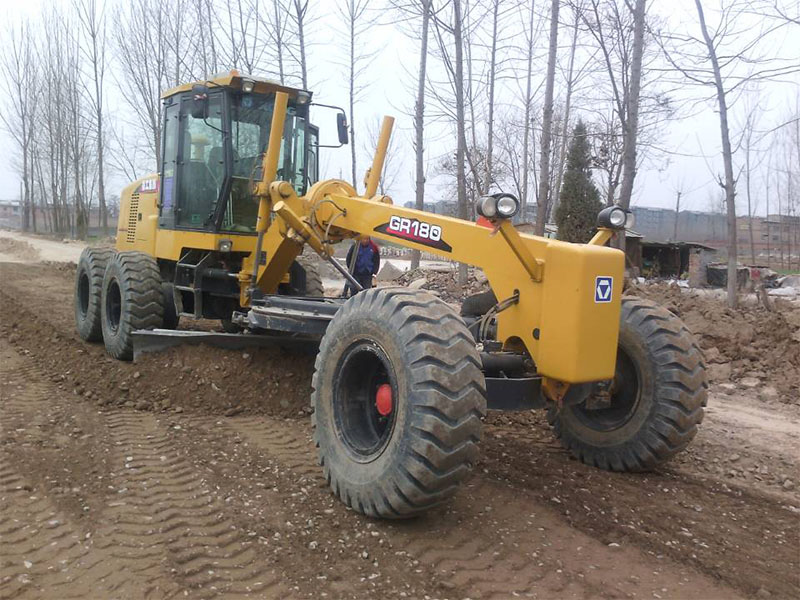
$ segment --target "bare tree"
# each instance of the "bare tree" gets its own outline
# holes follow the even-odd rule
[[[106,43],[105,16],[105,4],[98,8],[96,0],[79,0],[75,8],[82,26],[85,43],[82,47],[84,55],[88,60],[91,67],[93,88],[89,96],[93,108],[96,144],[98,200],[101,226],[104,235],[108,235],[108,214],[105,197],[105,171],[104,166],[105,156],[103,119],[104,113],[104,81],[106,65],[105,55]]]
[[[719,113],[721,140],[725,177],[723,185],[724,189],[728,223],[728,259],[727,280],[728,305],[735,308],[737,304],[737,237],[735,199],[735,183],[733,171],[733,162],[728,121],[727,91],[724,85],[715,43],[710,34],[706,24],[704,11],[700,0],[695,0],[701,33],[707,49],[709,59],[711,63]]]
[[[687,31],[662,33],[659,39],[668,61],[684,79],[704,88],[709,87],[714,90],[713,100],[718,110],[720,126],[721,148],[724,176],[718,178],[725,195],[728,237],[728,306],[737,306],[736,274],[738,250],[736,214],[736,183],[729,120],[729,105],[745,90],[761,81],[779,79],[800,71],[800,66],[795,59],[776,56],[773,48],[766,46],[773,38],[773,34],[786,24],[764,20],[757,22],[755,26],[742,27],[742,18],[751,8],[750,3],[743,0],[726,3],[717,12],[717,26],[709,27],[701,0],[694,0],[699,24],[699,36]]]
[[[425,182],[424,139],[425,109],[425,88],[427,73],[428,43],[428,35],[431,16],[431,0],[419,0],[419,7],[421,13],[420,53],[417,77],[417,85],[414,112],[414,139],[415,163],[415,209],[424,210]],[[419,250],[413,250],[411,257],[411,269],[419,268],[420,254]]]
[[[128,93],[123,94],[124,101],[136,116],[139,124],[149,137],[151,155],[154,159],[154,166],[160,165],[161,127],[161,110],[160,93],[167,86],[168,76],[168,48],[165,38],[167,31],[165,9],[166,4],[152,0],[134,0],[124,9],[119,8],[114,19],[115,23],[114,34],[117,58],[123,79],[127,83]]]
[[[351,173],[353,186],[358,187],[357,170],[357,160],[355,126],[355,106],[365,87],[362,80],[370,64],[375,56],[375,52],[365,52],[361,46],[364,36],[373,24],[368,17],[369,0],[343,0],[339,7],[339,13],[346,31],[346,38],[348,46],[348,58],[346,66],[348,81],[349,114],[350,126]]]
[[[525,219],[529,200],[528,180],[531,137],[531,117],[533,98],[532,81],[534,49],[534,19],[535,15],[534,6],[534,1],[532,0],[528,12],[528,26],[524,29],[525,41],[526,67],[524,105],[524,116],[522,150],[523,154],[522,161],[522,175],[520,200],[522,205],[522,218]]]
[[[301,73],[301,82],[303,89],[308,89],[308,69],[306,53],[307,48],[306,39],[308,31],[309,16],[308,18],[309,0],[291,0],[294,9],[289,11],[290,16],[293,21],[297,37],[297,44],[287,46],[291,54],[296,46],[296,59],[300,67]]]
[[[452,0],[450,4],[449,19],[444,20],[440,12],[433,16],[437,42],[453,94],[455,106],[455,122],[457,141],[455,159],[458,217],[467,220],[469,213],[467,202],[466,177],[465,170],[467,144],[465,119],[464,44],[464,23],[462,11],[462,0]],[[462,285],[467,282],[467,265],[459,263],[458,283]]]
[[[572,6],[574,17],[566,82],[566,93],[564,105],[559,153],[559,162],[556,171],[555,183],[552,196],[553,200],[551,204],[550,215],[554,215],[559,201],[562,177],[566,163],[566,151],[569,134],[571,103],[574,84],[576,79],[574,70],[579,28],[581,18],[582,0]]]
[[[639,111],[644,41],[646,0],[635,0],[635,4],[632,10],[633,14],[633,39],[630,70],[629,91],[625,100],[625,120],[623,124],[623,176],[619,200],[619,205],[627,210],[630,206],[637,166],[637,139],[639,124]],[[624,249],[625,236],[619,236],[620,246]]]
[[[272,9],[269,13],[269,17],[268,28],[270,36],[271,44],[274,48],[274,54],[277,60],[279,81],[284,85],[286,76],[284,63],[285,43],[285,36],[287,32],[288,20],[291,13],[290,8],[278,0],[272,0]]]
[[[747,109],[741,135],[740,149],[744,155],[744,163],[742,167],[745,178],[745,188],[747,204],[749,241],[750,245],[751,263],[756,264],[755,242],[753,220],[755,212],[758,208],[758,201],[753,198],[753,189],[752,180],[755,172],[760,165],[761,157],[756,138],[757,133],[756,129],[760,111],[759,103],[754,103]]]
[[[642,71],[645,44],[646,0],[589,0],[588,10],[581,15],[600,52],[602,68],[610,94],[614,115],[606,120],[606,139],[603,144],[606,154],[601,158],[607,177],[607,203],[617,203],[626,209],[630,206],[637,167],[640,130]],[[618,145],[622,149],[618,155],[621,165],[610,161],[618,157],[612,150]],[[619,236],[618,243],[624,249],[624,236]],[[619,140],[613,139],[618,134]]]
[[[538,206],[535,228],[535,233],[540,236],[544,234],[548,211],[550,176],[550,164],[553,106],[554,83],[558,44],[557,38],[558,30],[559,0],[552,0],[548,60],[543,111],[539,174],[539,187],[537,199]]]
[[[492,29],[490,55],[489,58],[490,64],[488,78],[488,112],[486,146],[485,171],[482,193],[487,194],[493,182],[493,154],[494,132],[495,108],[495,96],[497,77],[498,64],[497,57],[499,12],[501,0],[493,0],[491,8],[492,18]]]
[[[16,25],[11,24],[7,26],[5,35],[9,48],[4,52],[0,66],[6,94],[10,104],[10,111],[0,111],[0,120],[15,142],[22,157],[22,226],[25,231],[31,227],[36,231],[36,222],[35,205],[33,201],[33,168],[32,164],[33,138],[37,105],[39,94],[34,92],[37,88],[38,65],[34,51],[34,39],[29,23],[23,21]]]

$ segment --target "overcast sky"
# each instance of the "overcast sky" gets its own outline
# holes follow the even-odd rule
[[[715,177],[721,172],[719,124],[714,102],[686,103],[691,98],[710,97],[710,90],[701,91],[687,84],[679,89],[665,84],[681,109],[675,119],[666,124],[663,133],[662,151],[644,162],[637,176],[633,203],[641,206],[674,207],[676,188],[683,188],[682,209],[707,210],[712,197],[720,193]],[[395,152],[392,159],[400,174],[390,192],[396,203],[402,204],[414,197],[412,121],[406,114],[413,105],[414,74],[418,61],[418,46],[393,25],[375,26],[363,41],[365,48],[379,51],[363,82],[367,87],[356,107],[356,124],[360,129],[358,171],[362,174],[368,163],[365,148],[365,124],[376,122],[385,113],[397,117]],[[318,2],[318,20],[314,27],[316,44],[310,49],[310,83],[318,102],[347,106],[346,80],[334,31],[339,25],[332,7],[333,0]],[[755,98],[766,109],[760,127],[763,131],[774,127],[789,110],[799,104],[800,78],[795,74],[789,81],[763,84],[757,94],[739,100],[733,107],[732,127],[741,125],[744,105]],[[667,28],[687,28],[699,36],[694,0],[650,0],[649,11],[666,22]],[[19,196],[19,178],[14,169],[14,144],[7,132],[0,130],[0,199],[13,199]],[[5,22],[25,16],[34,17],[53,3],[43,0],[0,0],[0,14]],[[447,152],[454,144],[448,124],[438,123],[426,129],[426,151],[430,160]],[[349,149],[326,150],[322,160],[323,176],[350,178]],[[795,26],[771,41],[769,52],[800,61],[800,27]],[[442,179],[431,176],[426,191],[426,200],[435,201],[449,195],[448,185]],[[319,111],[311,119],[332,137],[336,134],[333,113]],[[109,111],[125,110],[113,79],[109,78],[107,95]],[[511,73],[506,73],[507,78],[499,90],[498,105],[520,86]],[[120,190],[126,182],[118,175],[111,173],[107,185],[109,193]],[[565,27],[560,30],[561,53],[565,60],[570,31]],[[709,24],[716,24],[715,1],[706,0]],[[746,25],[758,26],[759,18],[752,15]],[[764,201],[759,201],[758,212],[764,212]],[[546,63],[542,59],[539,70],[544,73]],[[579,108],[582,100],[576,97],[575,103]],[[743,211],[740,193],[739,214]]]

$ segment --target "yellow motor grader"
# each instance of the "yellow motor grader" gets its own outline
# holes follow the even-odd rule
[[[484,225],[398,206],[377,191],[393,120],[386,117],[362,194],[344,180],[318,180],[319,129],[310,123],[311,92],[232,72],[204,82],[183,85],[165,93],[160,172],[133,183],[123,191],[115,250],[86,249],[76,274],[75,311],[78,332],[87,341],[103,341],[110,356],[129,361],[139,350],[193,339],[225,346],[273,341],[304,340],[318,345],[312,395],[314,436],[324,474],[336,494],[352,509],[376,517],[401,518],[419,513],[450,498],[475,464],[486,408],[512,410],[546,409],[555,434],[576,457],[588,464],[617,471],[640,471],[655,467],[689,445],[703,416],[707,386],[702,354],[686,327],[672,314],[648,301],[622,296],[624,255],[604,244],[629,223],[630,214],[615,206],[599,214],[597,233],[588,244],[574,244],[522,234],[511,225],[520,203],[509,193],[480,197],[476,207]],[[368,288],[348,299],[325,297],[309,251],[332,264],[358,291],[362,286],[333,257],[335,245],[364,235],[482,268],[492,292],[466,301],[459,312],[426,291],[395,287]],[[174,331],[180,318],[220,319],[229,333]],[[339,143],[347,143],[346,118],[337,113]]]

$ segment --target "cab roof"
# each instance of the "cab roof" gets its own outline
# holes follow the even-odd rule
[[[227,73],[217,74],[206,80],[191,82],[174,87],[162,93],[161,98],[164,99],[186,91],[190,91],[194,85],[204,85],[210,88],[218,87],[227,87],[235,89],[241,89],[243,81],[248,80],[255,82],[253,93],[259,93],[263,94],[280,91],[285,92],[292,98],[296,98],[299,92],[306,91],[299,88],[294,88],[283,85],[276,81],[260,77],[242,75],[236,70],[232,70]],[[306,92],[310,96],[311,92]]]

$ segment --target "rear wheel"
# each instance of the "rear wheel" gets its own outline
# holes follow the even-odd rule
[[[691,333],[675,315],[650,301],[623,297],[616,374],[607,394],[592,396],[584,402],[559,409],[554,406],[548,411],[548,419],[562,442],[577,458],[590,465],[617,471],[648,471],[686,448],[697,432],[697,427],[702,420],[707,399],[707,381],[701,352]]]
[[[475,343],[463,322],[448,305],[429,294],[397,287],[366,290],[347,301],[331,322],[322,341],[316,361],[312,389],[314,436],[325,475],[336,495],[351,508],[369,516],[393,518],[411,517],[447,500],[470,473],[476,459],[486,405],[485,384]]]
[[[76,327],[80,337],[85,341],[94,342],[102,340],[101,307],[103,277],[108,260],[114,255],[114,250],[110,248],[85,248],[82,252],[78,262],[76,273],[74,301]]]
[[[123,360],[131,360],[133,356],[133,332],[142,329],[153,329],[162,326],[164,315],[162,281],[157,263],[153,257],[140,252],[121,252],[108,262],[103,279],[102,308],[102,329],[106,350],[113,357]]]
[[[307,254],[309,255],[301,255],[296,258],[290,269],[290,283],[280,285],[279,293],[291,296],[324,297],[324,288],[319,268],[319,258],[315,255]]]

